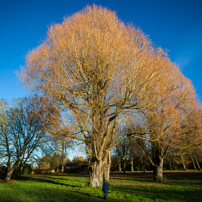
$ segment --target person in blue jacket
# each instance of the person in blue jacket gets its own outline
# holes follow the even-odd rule
[[[106,179],[103,184],[102,190],[104,193],[104,199],[107,199],[107,193],[109,189]]]

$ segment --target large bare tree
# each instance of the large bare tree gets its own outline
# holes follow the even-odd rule
[[[104,8],[95,6],[88,6],[81,11],[65,19],[62,24],[56,24],[50,27],[46,40],[37,48],[29,53],[26,59],[26,64],[21,73],[21,79],[26,86],[43,94],[48,95],[51,99],[59,101],[60,105],[66,108],[66,112],[72,115],[76,121],[76,129],[77,134],[76,138],[84,142],[91,160],[90,185],[94,187],[101,186],[102,182],[103,170],[102,165],[106,160],[111,148],[117,144],[115,130],[122,114],[130,109],[137,109],[143,97],[145,86],[161,71],[162,67],[152,64],[152,58],[156,56],[148,38],[138,29],[126,25],[118,19],[115,13]]]
[[[92,7],[88,6],[81,11],[65,19],[62,24],[56,24],[50,27],[47,38],[41,45],[30,53],[26,59],[26,64],[21,73],[21,80],[29,87],[57,101],[67,109],[66,113],[71,113],[76,120],[77,126],[76,130],[78,135],[74,137],[85,142],[88,153],[91,159],[91,164],[90,185],[95,187],[102,185],[102,179],[103,173],[102,164],[105,162],[111,148],[115,146],[116,135],[115,130],[120,117],[123,112],[129,109],[135,109],[142,98],[144,89],[148,82],[152,80],[160,71],[158,66],[152,65],[151,58],[155,55],[150,42],[144,34],[140,30],[126,25],[118,19],[115,13],[104,8],[95,6]],[[133,94],[133,101],[130,99]]]

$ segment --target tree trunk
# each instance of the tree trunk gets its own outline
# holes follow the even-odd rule
[[[126,161],[124,157],[123,164],[123,172],[125,175],[126,167]]]
[[[192,154],[190,154],[190,155],[194,169],[195,170],[196,170],[196,166],[195,161]]]
[[[123,171],[122,170],[121,165],[121,157],[119,157],[119,172]]]
[[[146,164],[144,152],[143,150],[142,162],[143,166],[143,171],[145,174],[146,170]]]
[[[159,157],[159,161],[158,165],[156,165],[153,167],[154,179],[155,182],[163,182],[163,158]]]
[[[64,159],[62,159],[62,161],[61,172],[64,173]]]
[[[181,154],[181,158],[183,166],[183,169],[186,170],[186,166],[184,160],[183,154]]]
[[[202,170],[201,169],[200,165],[197,159],[195,154],[194,153],[194,158],[196,162],[198,169],[198,170]]]
[[[169,164],[170,170],[172,170],[172,165],[170,161]]]
[[[134,171],[133,162],[133,157],[131,157],[131,171]]]
[[[5,180],[8,181],[11,179],[12,174],[14,170],[14,168],[8,167],[7,168],[7,172]]]
[[[13,170],[9,170],[8,172],[7,170],[7,174],[5,180],[8,181],[9,181],[13,172]]]
[[[61,139],[61,143],[62,147],[61,152],[61,170],[60,170],[63,174],[64,170],[64,157],[65,159],[64,154],[64,139]]]
[[[95,161],[90,163],[92,163],[92,164],[89,171],[90,173],[89,172],[90,176],[90,181],[89,185],[93,187],[102,187],[103,183],[103,174],[102,163],[99,161]]]
[[[160,149],[156,148],[153,150],[152,148],[152,156],[154,165],[153,166],[154,181],[157,182],[162,182],[163,180],[163,157],[161,155],[162,151]]]
[[[18,168],[17,177],[20,178],[22,173],[23,167],[22,163],[20,161],[18,164],[17,170]]]
[[[109,154],[107,159],[103,166],[104,172],[103,170],[103,174],[104,180],[106,180],[109,184],[110,174],[111,160],[111,155],[109,150]]]

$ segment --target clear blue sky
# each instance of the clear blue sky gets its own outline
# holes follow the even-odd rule
[[[102,0],[98,1],[84,0],[0,0],[0,98],[8,99],[10,101],[14,98],[26,96],[23,86],[19,82],[14,72],[24,65],[25,57],[28,52],[39,45],[45,38],[48,28],[51,24],[63,22],[63,16],[69,16],[80,10],[88,4],[90,5],[94,4],[101,5],[116,12],[119,18],[126,23],[132,23],[141,28],[146,35],[148,35],[154,44],[168,50],[171,61],[177,63],[184,75],[191,80],[201,101],[202,101],[202,12],[202,0]]]

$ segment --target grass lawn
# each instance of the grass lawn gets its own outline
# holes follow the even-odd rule
[[[139,172],[115,173],[111,173],[111,180],[109,186],[108,201],[115,202],[134,202],[139,201],[148,202],[159,201],[198,202],[202,201],[202,172],[197,171],[183,172],[173,172],[164,172],[165,182],[163,183],[154,183],[152,180],[152,173],[150,172],[145,173]],[[0,202],[77,202],[104,201],[101,188],[93,188],[88,186],[89,178],[87,174],[71,174],[51,174],[29,175],[25,175],[20,179],[12,180],[7,183],[0,181]]]

